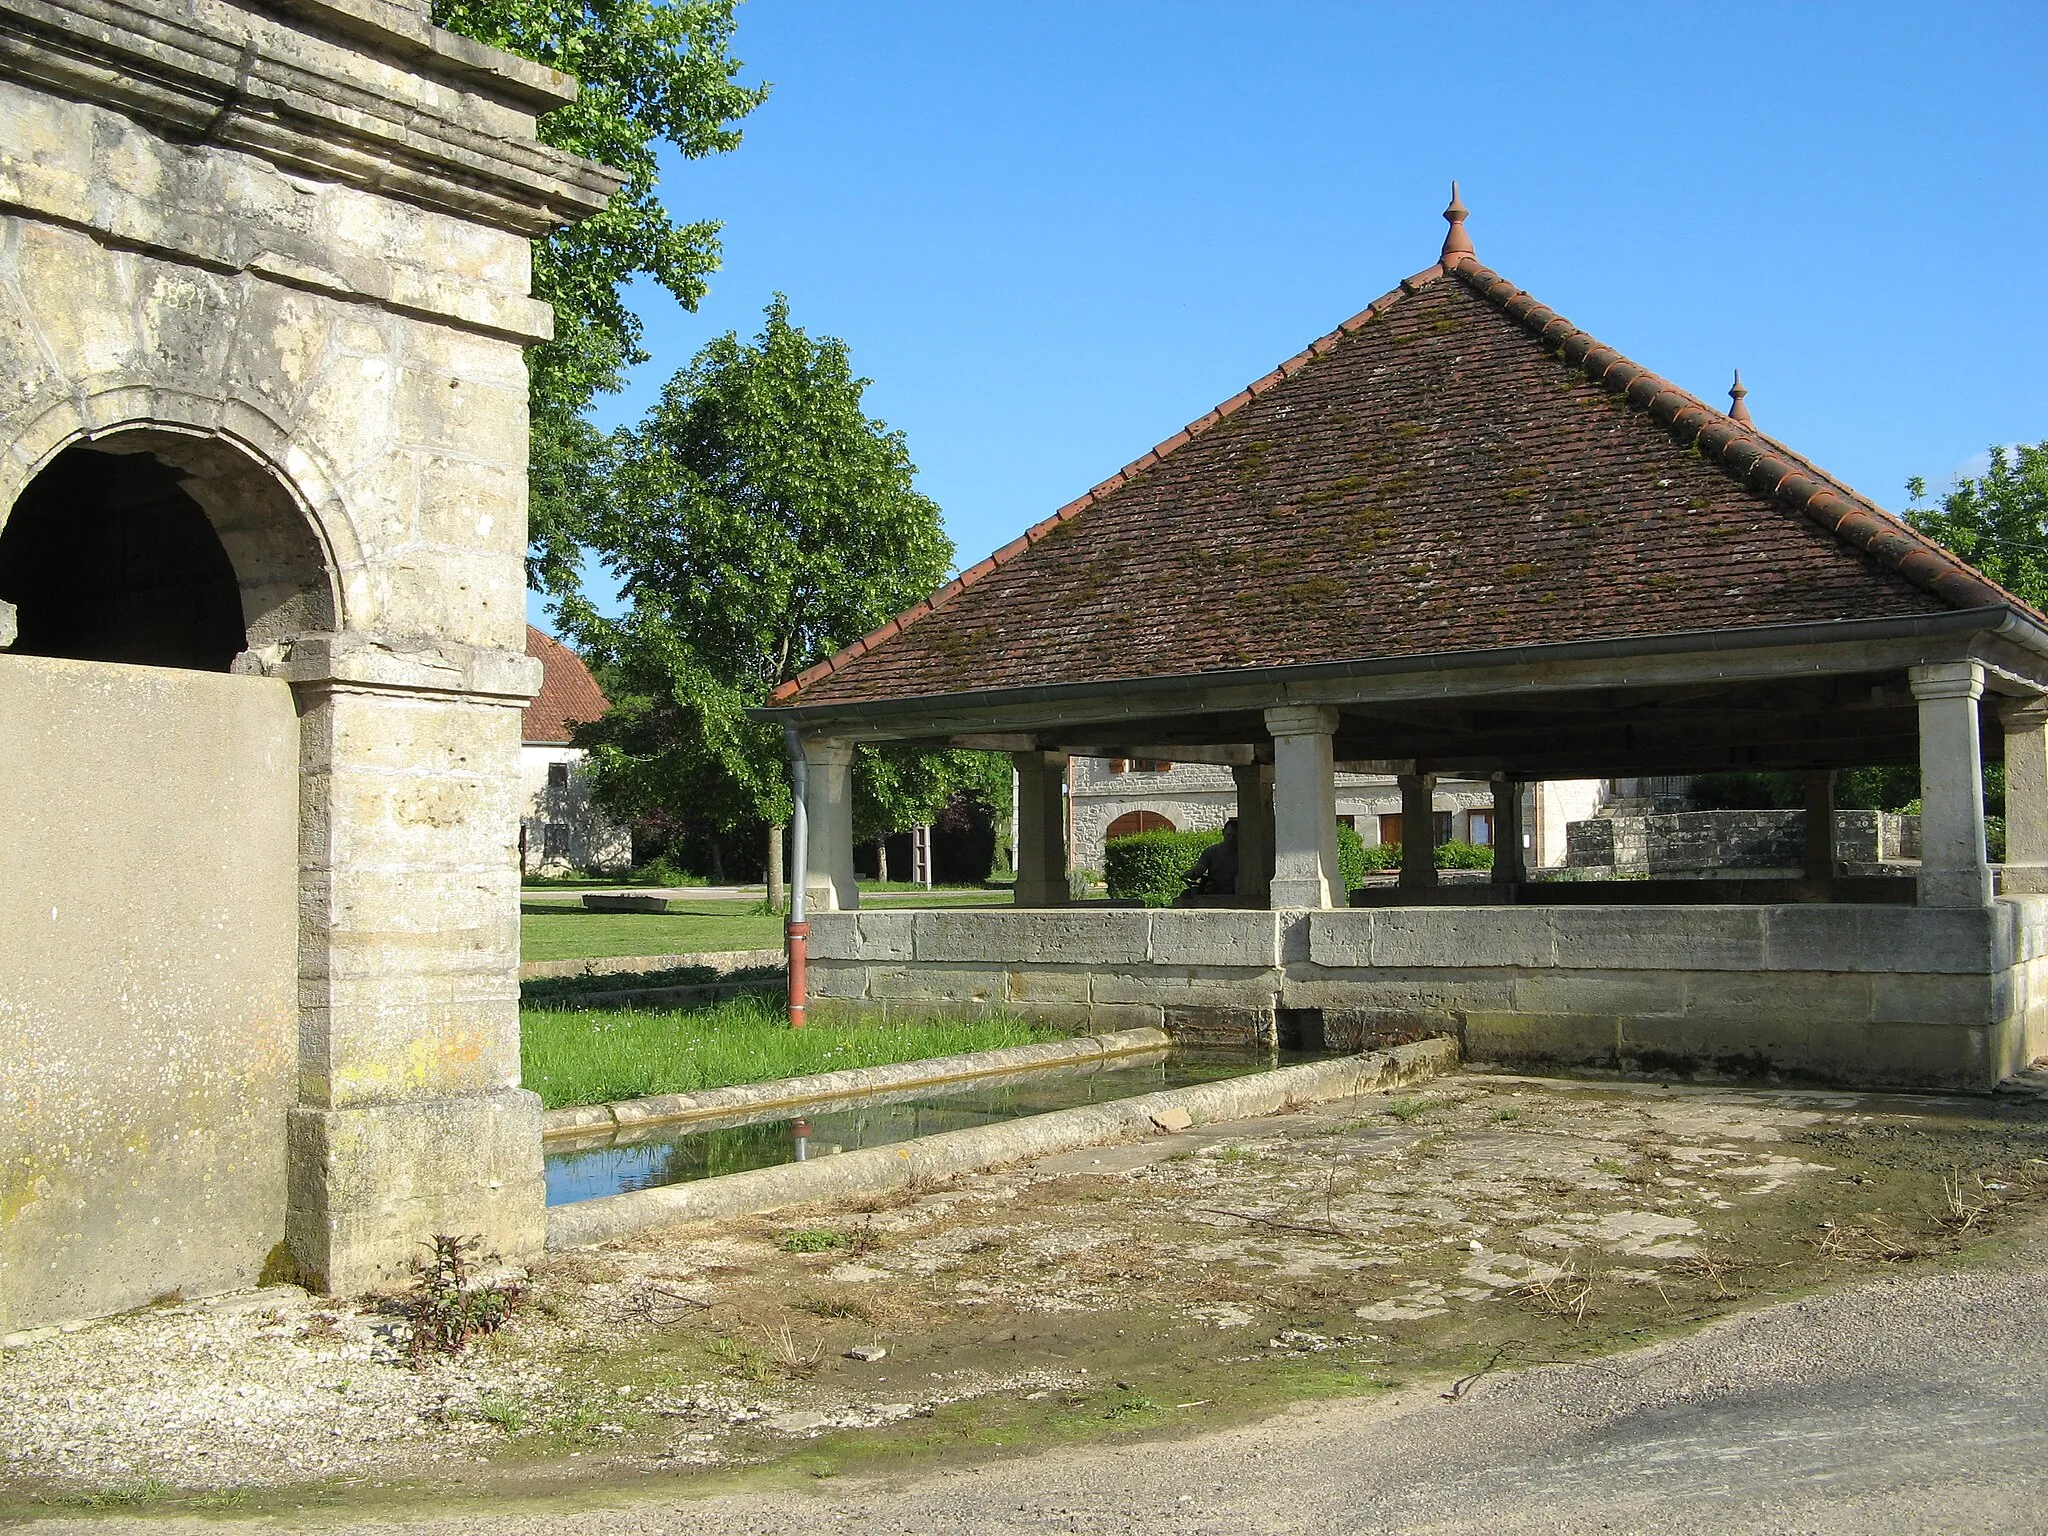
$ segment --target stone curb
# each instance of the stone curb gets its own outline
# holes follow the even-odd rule
[[[807,1106],[822,1100],[959,1081],[1163,1049],[1171,1044],[1170,1036],[1158,1028],[1141,1028],[1032,1045],[1013,1047],[711,1089],[695,1093],[662,1095],[549,1111],[542,1116],[543,1137],[579,1135],[783,1107]]]
[[[1178,1120],[1170,1111],[1183,1111],[1190,1125],[1256,1117],[1298,1105],[1341,1099],[1433,1076],[1456,1064],[1460,1053],[1455,1039],[1439,1038],[1365,1055],[1279,1068],[1265,1073],[1075,1108],[784,1165],[610,1196],[553,1208],[548,1213],[547,1247],[557,1249],[598,1243],[659,1226],[728,1218],[823,1200],[887,1192],[921,1182],[1151,1134],[1157,1117]]]
[[[690,953],[648,956],[589,957],[522,963],[517,971],[520,980],[591,975],[630,974],[689,966],[700,966],[722,971],[769,966],[783,966],[786,956],[781,948],[734,951]]]

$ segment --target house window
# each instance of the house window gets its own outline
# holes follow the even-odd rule
[[[559,762],[548,764],[547,782],[550,790],[565,792],[569,785],[570,769],[568,763]]]
[[[1379,827],[1379,839],[1381,843],[1390,844],[1400,843],[1402,839],[1402,815],[1396,814],[1383,814],[1378,817]]]
[[[1469,813],[1470,841],[1477,846],[1492,847],[1494,839],[1494,814],[1490,811],[1475,810]]]
[[[1121,775],[1127,772],[1129,765],[1126,759],[1120,758],[1108,759],[1108,771],[1113,775]]]
[[[1132,771],[1141,772],[1162,773],[1171,771],[1174,765],[1171,761],[1148,759],[1133,759],[1131,763]]]
[[[543,858],[549,861],[568,858],[570,851],[570,829],[568,823],[556,822],[544,823]]]
[[[1453,840],[1455,817],[1454,812],[1440,811],[1433,814],[1433,821],[1436,845],[1440,846]]]

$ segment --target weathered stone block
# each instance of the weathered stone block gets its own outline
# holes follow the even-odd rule
[[[1150,1003],[1164,1005],[1208,1005],[1271,1008],[1281,983],[1278,971],[1208,971],[1159,967],[1134,967],[1128,970],[1099,970],[1091,972],[1091,999],[1098,1003]]]
[[[1000,1004],[1006,998],[1006,977],[1004,971],[975,967],[928,964],[900,965],[876,964],[870,966],[867,997],[887,1002],[910,1001],[979,1005]]]
[[[1674,982],[1682,982],[1685,1000],[1682,1015],[1687,1019],[1739,1031],[1764,1022],[1782,1021],[1795,1030],[1806,1023],[1862,1027],[1871,1018],[1872,977],[1859,973],[1822,973],[1717,971],[1671,975]]]
[[[807,999],[858,999],[866,996],[869,968],[862,962],[822,961],[811,960],[806,969]]]
[[[1891,973],[1862,978],[1870,992],[1870,1017],[1874,1023],[1944,1026],[1990,1025],[2003,1017],[2015,1004],[2007,973],[1988,975]]]
[[[1270,1045],[1274,1039],[1274,1019],[1270,1010],[1181,1004],[1166,1006],[1163,1011],[1163,1027],[1176,1041],[1193,1045]]]
[[[1756,907],[1558,907],[1549,911],[1560,962],[1595,970],[1660,969],[1694,970],[1761,969],[1764,961],[1764,909]]]
[[[1497,966],[1548,966],[1558,963],[1550,911],[1539,907],[1393,909],[1374,913],[1371,965],[1387,967],[1441,967],[1467,969]]]
[[[1219,909],[1161,910],[1150,913],[1150,959],[1158,965],[1272,967],[1280,961],[1280,914],[1275,912]]]
[[[1600,1017],[1680,1015],[1686,1010],[1685,974],[1665,971],[1611,972],[1553,968],[1526,972],[1516,976],[1512,991],[1514,1008],[1538,1015],[1580,1015]]]
[[[490,1094],[338,1109],[294,1108],[290,1115],[290,1205],[284,1222],[291,1252],[304,1278],[319,1288],[348,1295],[397,1280],[434,1233],[475,1234],[508,1263],[525,1264],[538,1257],[544,1222],[544,1191],[540,1161],[541,1112],[539,1096],[518,1088]]]
[[[1372,948],[1375,922],[1379,914],[1371,910],[1346,910],[1312,912],[1306,919],[1308,938],[1308,957],[1314,965],[1335,968],[1366,968],[1374,963]]]
[[[915,915],[915,956],[921,962],[1046,962],[1068,964],[1139,964],[1147,961],[1149,913],[1143,910],[1066,911],[1057,909],[993,910],[929,910]]]
[[[1031,967],[1010,970],[1007,975],[1007,998],[1014,1003],[1087,1003],[1090,999],[1091,974],[1087,971]]]

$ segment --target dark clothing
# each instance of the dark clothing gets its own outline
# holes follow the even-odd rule
[[[1236,895],[1238,876],[1238,858],[1235,840],[1227,839],[1204,850],[1187,878],[1186,890],[1189,894],[1208,895]]]

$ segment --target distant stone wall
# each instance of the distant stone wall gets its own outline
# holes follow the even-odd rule
[[[1673,814],[1600,818],[1572,822],[1567,828],[1568,866],[1658,875],[1733,869],[1799,869],[1804,863],[1806,813],[1802,808],[1682,812]],[[1869,811],[1837,811],[1834,818],[1835,859],[1843,864],[1867,865],[1919,858],[1919,817]]]
[[[1254,1043],[1296,1032],[1345,1051],[1450,1033],[1472,1060],[1799,1077],[1868,1086],[1988,1089],[2048,1048],[2048,898],[2003,900],[1981,910],[1833,905],[1458,907],[1284,911],[1077,908],[816,913],[812,920],[810,974],[813,1017],[1012,1011],[1064,1027],[1093,1030],[1160,1025],[1182,1039]]]

